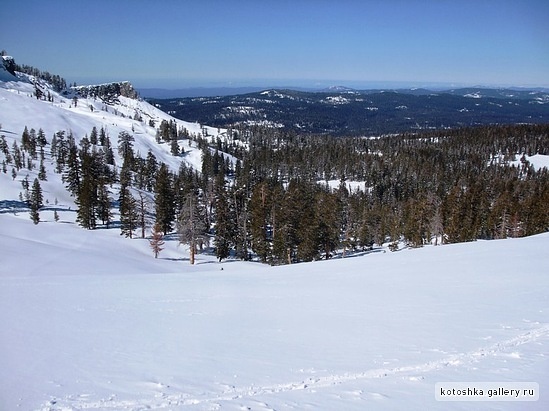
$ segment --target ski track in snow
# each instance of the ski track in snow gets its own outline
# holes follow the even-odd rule
[[[39,411],[111,410],[140,411],[154,409],[176,409],[195,406],[201,409],[208,409],[217,410],[222,408],[223,404],[244,401],[266,395],[274,395],[299,390],[315,390],[347,383],[352,381],[369,380],[402,375],[417,379],[424,379],[416,375],[451,367],[457,367],[461,365],[475,363],[506,352],[518,346],[534,342],[539,339],[549,338],[549,324],[520,334],[512,338],[489,345],[470,352],[454,354],[438,360],[420,364],[390,368],[383,368],[373,369],[358,373],[349,373],[329,375],[321,377],[313,376],[300,381],[284,383],[267,386],[251,386],[239,388],[231,386],[218,394],[192,396],[186,393],[169,394],[164,391],[174,391],[169,386],[161,383],[154,383],[155,388],[159,390],[152,399],[117,400],[115,394],[109,398],[93,401],[89,398],[89,394],[75,395],[70,395],[62,399],[54,398],[40,407]],[[260,402],[262,408],[272,410],[266,402]],[[241,409],[252,409],[240,404]],[[511,355],[517,355],[514,351]]]

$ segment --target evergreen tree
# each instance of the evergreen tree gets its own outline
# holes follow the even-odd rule
[[[52,144],[51,151],[52,156],[56,158],[56,173],[61,174],[64,168],[69,150],[69,148],[75,145],[72,140],[65,140],[65,131],[58,131],[54,136],[52,140]]]
[[[337,195],[323,190],[316,194],[315,214],[316,234],[318,237],[318,242],[325,255],[326,260],[330,258],[332,253],[339,244],[340,231],[341,225],[340,221],[341,213],[341,209]]]
[[[36,132],[34,128],[30,128],[32,129],[28,132],[28,138],[29,136],[28,142],[28,146],[26,149],[29,154],[33,159],[37,159],[37,141]]]
[[[97,198],[96,191],[96,187],[91,177],[88,176],[84,178],[80,187],[79,193],[75,201],[78,206],[77,213],[77,221],[83,228],[90,229],[96,229],[96,204]]]
[[[124,162],[128,161],[128,164],[133,164],[134,156],[133,147],[134,137],[125,131],[120,131],[118,138],[118,152],[123,161]]]
[[[43,148],[48,144],[47,141],[45,134],[42,128],[41,127],[38,131],[37,136],[37,143],[39,146],[39,147]]]
[[[2,152],[4,154],[6,161],[8,164],[11,163],[11,156],[7,142],[4,135],[1,135],[0,138],[0,152]]]
[[[13,163],[18,172],[23,166],[24,162],[23,155],[16,141],[14,141],[12,145],[12,151]]]
[[[295,233],[295,238],[297,249],[296,256],[299,261],[311,261],[317,258],[319,253],[319,228],[318,223],[315,218],[315,211],[316,207],[314,195],[314,188],[311,184],[300,181],[295,181],[294,187],[289,187],[288,191],[287,206],[289,206],[293,215],[291,218]]]
[[[137,229],[139,225],[138,204],[137,200],[132,194],[129,186],[123,186],[120,190],[119,205],[121,229],[121,235],[131,238],[133,238],[133,231]]]
[[[24,150],[29,151],[30,143],[30,139],[29,132],[27,126],[25,126],[24,130],[21,137],[21,148]]]
[[[99,132],[99,145],[104,146],[106,145],[106,142],[108,138],[108,136],[104,128],[102,126]]]
[[[230,239],[234,236],[230,216],[230,212],[225,185],[224,177],[220,174],[216,180],[215,195],[215,239],[216,257],[221,261],[229,256],[231,243]]]
[[[133,238],[133,232],[138,226],[138,222],[137,201],[133,196],[131,190],[131,183],[132,179],[130,167],[131,160],[127,157],[123,164],[120,174],[120,183],[119,200],[118,198],[120,216],[121,230],[121,235],[125,235],[126,237]]]
[[[98,143],[98,132],[96,127],[94,125],[90,134],[90,143],[93,145],[97,145]]]
[[[261,182],[253,188],[250,204],[250,229],[252,250],[260,257],[262,262],[266,262],[271,253],[271,225],[269,221],[271,207],[271,203],[270,199],[271,195],[269,185],[265,182]]]
[[[75,202],[79,207],[77,211],[77,220],[82,227],[89,229],[95,229],[98,215],[100,197],[104,202],[104,194],[99,193],[103,188],[103,173],[104,167],[101,161],[101,157],[95,149],[91,150],[91,145],[87,138],[83,138],[80,144],[79,157],[81,165],[80,171],[82,175],[80,184]]]
[[[105,163],[114,166],[115,164],[114,154],[111,143],[110,139],[107,135],[104,140],[104,144],[101,145],[104,147],[105,159]]]
[[[38,224],[40,220],[39,214],[39,210],[42,205],[43,198],[42,191],[38,178],[35,178],[32,186],[29,203],[30,211],[30,217],[34,224]]]
[[[154,191],[156,177],[158,170],[158,165],[156,157],[149,149],[147,155],[144,172],[145,176],[145,189],[150,192]]]
[[[171,138],[170,147],[171,154],[174,156],[179,156],[180,152],[178,140],[176,134],[173,134]]]
[[[160,226],[165,236],[171,231],[173,223],[175,219],[175,203],[172,178],[167,166],[162,162],[156,177],[155,192],[155,207],[156,221]]]
[[[81,170],[77,147],[75,145],[71,145],[68,150],[68,153],[66,167],[62,177],[62,181],[67,184],[66,187],[72,196],[77,196],[80,191],[81,179]]]
[[[101,220],[102,224],[109,228],[109,226],[112,221],[113,215],[111,209],[111,202],[110,193],[106,184],[98,184],[97,213],[97,217]]]
[[[237,185],[232,188],[231,198],[232,196],[232,210],[235,225],[233,242],[235,246],[236,256],[242,260],[249,260],[250,237],[249,230],[249,213],[248,208],[249,198],[247,185]]]
[[[43,159],[41,159],[39,169],[38,178],[42,181],[46,181],[47,179],[47,175],[46,170]]]

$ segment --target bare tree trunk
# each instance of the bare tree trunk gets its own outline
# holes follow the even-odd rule
[[[194,241],[191,241],[190,246],[190,264],[193,265],[194,265],[195,261],[195,246]]]

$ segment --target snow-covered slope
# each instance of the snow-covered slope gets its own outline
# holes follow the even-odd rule
[[[217,263],[213,256],[199,255],[196,266],[188,265],[186,250],[177,247],[176,241],[168,241],[158,260],[154,258],[146,240],[123,240],[115,230],[84,231],[73,224],[44,221],[35,227],[26,214],[0,213],[2,262],[0,266],[0,364],[0,409],[5,410],[199,410],[334,410],[463,409],[546,410],[549,406],[546,390],[549,385],[549,234],[529,238],[479,242],[386,253],[382,250],[351,258],[278,267],[232,261]],[[542,392],[537,402],[436,402],[435,383],[444,381],[537,382]],[[62,211],[62,221],[70,221],[69,211]]]
[[[67,96],[57,93],[45,83],[41,82],[42,89],[52,95],[53,102],[33,98],[35,79],[21,73],[17,81],[0,81],[0,133],[4,134],[10,146],[14,140],[19,140],[25,127],[37,129],[42,128],[49,142],[54,134],[59,131],[72,132],[77,142],[86,135],[89,135],[93,127],[105,128],[113,144],[116,148],[118,135],[122,131],[126,131],[135,137],[134,150],[145,157],[150,149],[158,160],[164,162],[177,171],[182,160],[199,169],[202,161],[200,151],[188,145],[188,141],[183,140],[179,142],[187,154],[181,157],[171,156],[169,145],[156,143],[156,128],[149,126],[149,120],[153,120],[157,127],[162,120],[175,121],[179,128],[186,128],[191,135],[202,135],[203,128],[200,124],[181,121],[172,117],[144,101],[120,96],[117,102],[107,104],[98,98],[79,98],[75,108],[71,93]],[[218,128],[204,127],[213,139],[219,132]],[[143,121],[133,120],[136,113],[142,117]]]
[[[174,172],[178,171],[182,162],[197,170],[201,170],[202,160],[202,152],[193,141],[183,138],[178,142],[184,154],[177,156],[172,156],[169,144],[157,142],[156,133],[161,121],[175,121],[178,129],[185,128],[190,136],[204,136],[204,131],[212,141],[219,135],[223,136],[224,130],[178,120],[142,100],[120,96],[105,101],[99,97],[83,97],[74,92],[82,87],[60,93],[56,93],[52,86],[40,79],[21,73],[16,73],[15,81],[4,81],[0,80],[0,133],[5,139],[11,151],[14,141],[21,147],[21,137],[25,128],[44,131],[47,141],[51,143],[53,135],[59,131],[64,131],[66,136],[71,132],[77,143],[84,137],[89,136],[93,128],[104,129],[109,137],[114,148],[115,160],[118,167],[122,166],[122,161],[117,152],[118,138],[120,132],[125,131],[134,137],[133,149],[136,154],[144,158],[150,150],[159,162],[167,164]],[[15,179],[11,173],[12,165],[8,164],[6,173],[0,172],[0,212],[26,211],[27,207],[18,200],[23,193],[22,182],[26,177],[31,184],[39,169],[29,170],[25,167],[18,171]],[[54,162],[49,154],[49,144],[46,148],[46,161],[47,181],[40,182],[46,206],[56,205],[57,210],[75,209],[74,199],[65,188],[65,184],[61,180],[61,175],[54,172]],[[44,95],[50,95],[51,99],[38,99],[34,96],[36,83]],[[66,216],[70,222],[74,222],[74,214]],[[72,99],[76,94],[77,100]],[[2,161],[4,156],[0,154]]]

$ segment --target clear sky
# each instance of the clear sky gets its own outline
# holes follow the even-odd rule
[[[549,0],[199,0],[0,0],[0,49],[4,49],[19,62],[61,75],[69,82],[88,83],[129,80],[136,86],[173,88],[193,86],[264,85],[282,85],[305,86],[397,84],[415,86],[439,83],[461,85],[549,86]]]

